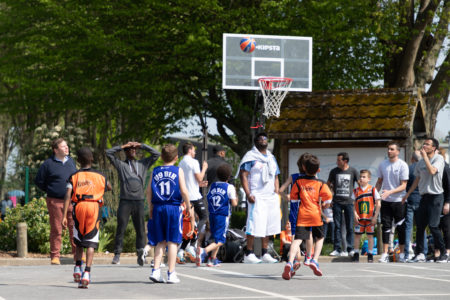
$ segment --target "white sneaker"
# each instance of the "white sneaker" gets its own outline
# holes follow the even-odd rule
[[[328,255],[333,256],[340,256],[340,252],[336,250],[334,250]]]
[[[349,255],[347,251],[342,251],[340,254],[340,256],[348,256]]]
[[[161,270],[159,269],[153,269],[151,274],[149,278],[154,282],[157,283],[165,283],[165,281],[161,273]]]
[[[174,271],[171,273],[168,272],[170,271],[167,272],[168,276],[167,283],[173,284],[181,282],[180,281],[180,280],[177,276],[176,272]]]
[[[268,253],[265,253],[262,258],[262,262],[265,263],[276,263],[279,261],[275,259]]]
[[[379,260],[380,263],[388,263],[389,261],[389,255],[387,253],[383,253],[381,256],[381,258]]]
[[[196,256],[196,251],[194,247],[193,246],[189,246],[186,250],[186,253],[189,258],[192,261],[190,262],[195,262]]]
[[[404,253],[400,253],[398,258],[398,262],[401,263],[405,263],[406,261],[405,255]]]
[[[426,258],[424,254],[422,253],[419,254],[415,256],[410,260],[407,262],[414,262],[421,263],[426,262]]]
[[[348,254],[349,257],[353,257],[355,253],[354,249],[353,251],[352,249]]]
[[[257,256],[253,253],[249,253],[251,254],[244,256],[244,263],[255,264],[261,263],[262,261],[256,257]]]

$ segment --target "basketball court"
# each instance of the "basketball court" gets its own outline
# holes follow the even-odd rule
[[[296,276],[289,281],[283,280],[281,274],[284,263],[251,265],[245,264],[222,264],[221,268],[196,267],[191,264],[176,266],[181,283],[173,285],[152,283],[148,278],[151,269],[147,264],[144,268],[133,265],[93,265],[92,282],[87,290],[77,288],[77,284],[72,281],[73,265],[49,266],[22,266],[0,267],[0,299],[187,299],[338,299],[360,299],[364,298],[377,299],[450,299],[450,265],[433,263],[416,264],[346,263],[328,263],[321,263],[324,277],[315,277],[309,268],[302,266]]]

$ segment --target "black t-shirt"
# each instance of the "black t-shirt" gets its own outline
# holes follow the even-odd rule
[[[334,194],[333,201],[342,204],[352,204],[353,202],[351,196],[354,186],[358,179],[359,175],[356,169],[350,167],[346,170],[343,170],[337,167],[332,169],[329,175],[328,180],[332,185]]]

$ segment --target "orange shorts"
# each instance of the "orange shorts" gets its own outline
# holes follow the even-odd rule
[[[373,225],[372,226],[371,221],[365,220],[360,220],[355,224],[354,231],[355,234],[361,234],[365,233],[369,235],[373,235],[374,233],[375,225]]]
[[[74,241],[77,246],[81,247],[85,247],[98,248],[99,234],[100,215],[99,210],[99,202],[82,201],[74,204],[73,208],[74,230]]]

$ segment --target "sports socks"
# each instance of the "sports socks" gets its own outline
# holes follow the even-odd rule
[[[81,261],[76,261],[75,265],[78,266],[82,266],[82,261],[80,260]]]
[[[86,266],[84,271],[86,272],[90,272],[91,271],[91,267],[88,267]]]
[[[266,248],[262,248],[262,253],[260,254],[265,255],[267,253],[267,249]]]

